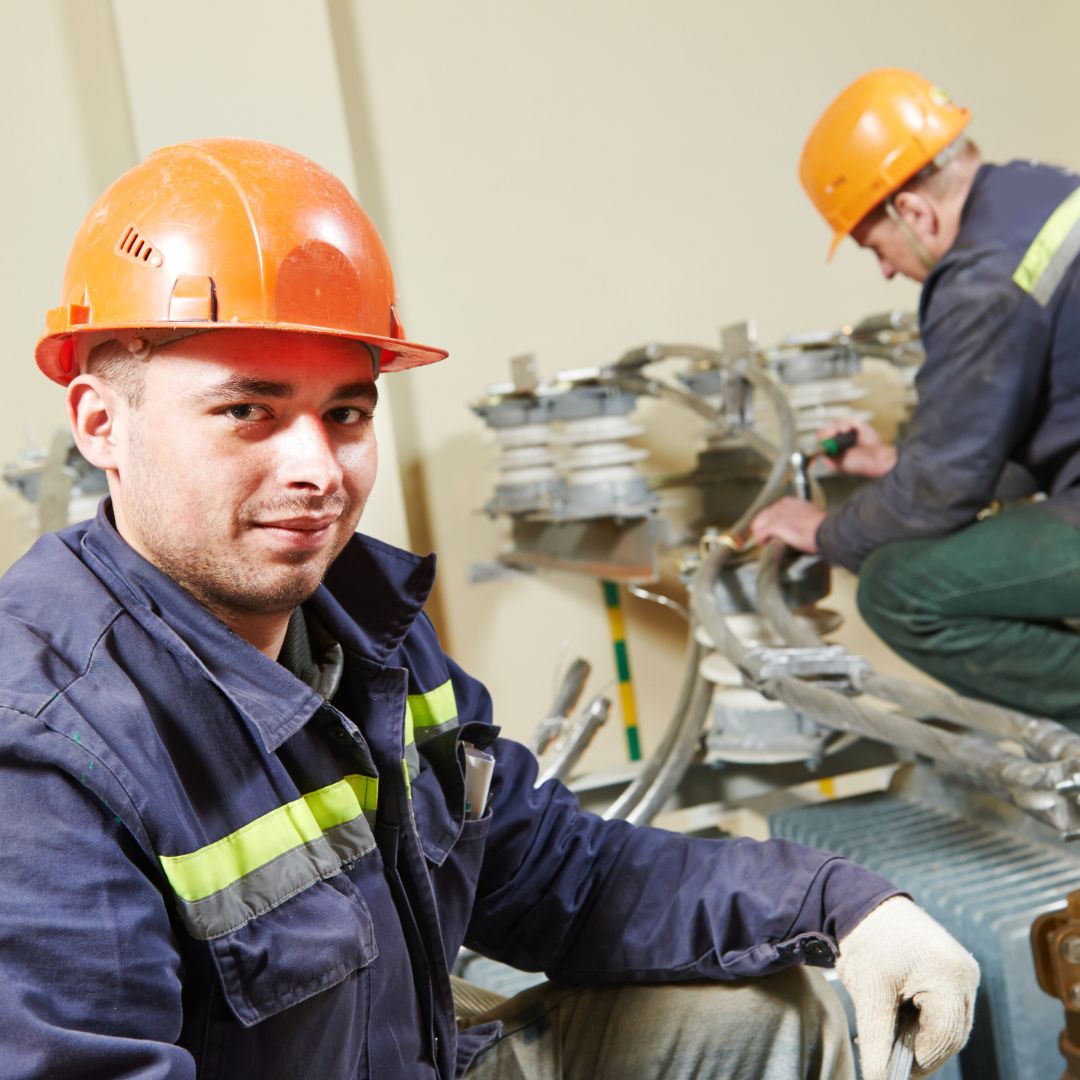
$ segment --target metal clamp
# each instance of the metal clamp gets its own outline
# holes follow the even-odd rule
[[[727,548],[735,556],[748,555],[756,550],[758,546],[757,541],[748,534],[737,535],[730,532],[720,532],[714,529],[707,529],[702,535],[699,541],[698,552],[699,558],[706,558],[719,547]]]
[[[868,661],[839,645],[812,648],[758,647],[748,650],[738,664],[747,680],[755,689],[762,689],[773,680],[786,677],[813,678],[819,683],[842,689],[854,689],[855,679],[870,669]]]

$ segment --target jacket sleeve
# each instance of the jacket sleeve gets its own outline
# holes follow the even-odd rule
[[[973,522],[978,511],[990,503],[1009,456],[1034,426],[1039,410],[1050,346],[1050,314],[1009,279],[980,272],[977,266],[950,270],[924,301],[922,335],[927,358],[917,378],[918,403],[907,437],[898,448],[897,464],[887,475],[859,490],[821,524],[816,542],[827,560],[856,571],[874,549],[894,540],[945,535]]]
[[[0,1010],[0,1076],[122,1076],[136,1080],[194,1078],[196,1069],[192,1057],[176,1045],[182,1020],[180,962],[161,895],[149,875],[148,860],[117,817],[75,776],[36,756],[48,733],[16,742],[3,737],[32,720],[0,708],[0,790],[5,808],[0,857]]]
[[[602,819],[579,808],[575,797],[556,780],[534,789],[537,767],[530,751],[518,744],[501,738],[496,742],[491,821],[466,945],[525,970],[545,970],[552,976],[591,982],[726,979],[763,974],[798,963],[832,964],[836,941],[866,913],[897,890],[881,878],[837,856],[783,841],[708,840]],[[459,700],[487,708],[486,690],[454,671]]]

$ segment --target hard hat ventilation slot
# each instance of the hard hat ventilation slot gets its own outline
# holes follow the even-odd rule
[[[155,268],[161,267],[163,263],[163,257],[150,243],[141,236],[137,228],[133,225],[128,225],[122,234],[117,245],[118,253]]]

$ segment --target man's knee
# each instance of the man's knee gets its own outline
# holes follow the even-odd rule
[[[587,992],[575,1002],[576,1020],[587,1021],[588,1043],[607,1025],[597,1023],[597,1012],[608,1006],[618,1018],[619,1035],[613,1039],[610,1027],[600,1038],[606,1052],[616,1045],[624,1060],[602,1062],[578,1042],[575,1066],[588,1060],[588,1069],[574,1075],[615,1076],[623,1064],[636,1060],[640,1076],[716,1077],[758,1080],[777,1077],[846,1080],[854,1075],[846,1015],[838,997],[819,971],[799,967],[771,976],[730,983],[703,983],[621,987]],[[597,993],[605,1002],[598,1011]]]
[[[934,620],[933,606],[929,597],[919,554],[911,550],[911,544],[901,542],[884,545],[869,556],[860,569],[856,602],[860,614],[869,627],[887,642],[925,631]]]
[[[712,1060],[726,1062],[729,1070],[720,1074],[741,1077],[794,1077],[827,1080],[850,1080],[855,1074],[847,1017],[840,999],[819,970],[799,966],[768,977],[751,979],[718,988],[711,1001],[701,1000],[700,1026],[711,1026]]]

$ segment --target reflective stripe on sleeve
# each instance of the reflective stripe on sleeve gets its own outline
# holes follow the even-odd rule
[[[1046,306],[1070,265],[1080,251],[1080,188],[1077,188],[1055,209],[1029,247],[1013,275],[1013,281],[1042,306]]]

